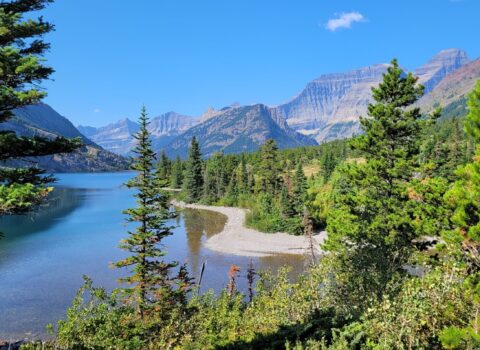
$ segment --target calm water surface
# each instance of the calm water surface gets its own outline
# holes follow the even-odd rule
[[[93,279],[95,284],[111,289],[117,286],[116,280],[123,271],[109,268],[109,263],[120,259],[126,254],[117,248],[119,240],[127,235],[122,210],[134,206],[133,192],[122,185],[131,177],[132,173],[77,174],[61,174],[51,200],[34,215],[0,218],[0,231],[6,235],[0,242],[0,339],[37,338],[45,335],[45,325],[64,317],[75,293],[82,284],[82,275],[87,275]],[[239,289],[246,288],[246,270],[251,258],[218,253],[204,248],[206,238],[221,232],[227,218],[218,213],[201,210],[184,210],[171,224],[176,227],[173,235],[164,240],[168,253],[168,259],[187,264],[193,277],[197,277],[204,261],[206,265],[201,291],[205,291],[211,288],[218,291],[226,285],[228,268],[233,264],[240,266]],[[286,264],[293,266],[293,275],[303,270],[307,260],[303,257],[290,255],[280,255],[266,258],[253,258],[253,264],[257,270],[274,269]]]

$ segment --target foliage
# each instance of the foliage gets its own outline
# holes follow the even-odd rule
[[[166,220],[173,217],[169,210],[168,197],[159,187],[158,171],[154,170],[155,155],[152,149],[148,126],[149,122],[145,107],[143,107],[139,121],[140,131],[134,136],[138,143],[133,152],[137,155],[133,162],[132,169],[136,171],[138,175],[126,183],[127,187],[136,189],[137,208],[127,209],[124,213],[128,215],[127,223],[136,223],[135,231],[129,231],[129,237],[121,241],[120,248],[132,254],[113,265],[119,268],[131,267],[132,274],[119,280],[130,285],[121,289],[130,303],[136,306],[142,319],[149,313],[153,311],[157,314],[161,314],[163,318],[168,319],[172,308],[185,303],[185,295],[188,290],[188,280],[179,275],[176,279],[170,276],[171,270],[178,264],[165,262],[161,259],[167,254],[160,247],[161,240],[172,234],[171,227],[166,225]],[[172,287],[174,283],[178,284],[177,288]]]
[[[195,137],[193,137],[189,151],[188,161],[187,161],[184,179],[184,188],[187,195],[187,202],[196,202],[200,200],[202,195],[203,181],[203,162],[202,162],[200,150],[198,142]]]
[[[393,60],[378,88],[372,88],[374,102],[368,106],[369,118],[360,118],[364,134],[352,140],[352,146],[363,153],[367,161],[362,164],[355,163],[343,166],[339,171],[343,182],[339,183],[327,221],[328,238],[324,247],[339,259],[337,272],[340,294],[347,299],[351,297],[359,303],[361,311],[371,303],[382,298],[393,278],[401,278],[404,274],[404,266],[412,255],[414,246],[411,242],[420,235],[414,224],[415,202],[408,194],[409,182],[413,180],[418,167],[421,133],[429,119],[423,119],[420,111],[417,107],[409,108],[421,95],[424,87],[417,85],[417,79],[410,74],[405,75],[398,65],[397,61]]]
[[[6,121],[14,115],[14,110],[27,105],[38,103],[46,94],[38,86],[53,73],[53,69],[45,65],[42,57],[49,48],[49,44],[43,41],[43,36],[53,30],[53,25],[45,21],[41,17],[34,19],[30,12],[44,9],[52,1],[48,0],[14,0],[0,2],[0,123]],[[43,200],[50,189],[45,186],[53,181],[53,177],[42,177],[43,172],[34,166],[19,168],[8,168],[0,171],[0,184],[2,188],[0,192],[0,215],[24,213]],[[71,152],[80,146],[80,139],[69,140],[59,136],[53,140],[36,136],[31,138],[17,136],[13,131],[0,131],[0,160],[3,164],[2,168],[8,167],[13,160],[59,153]],[[18,201],[11,200],[16,197]]]

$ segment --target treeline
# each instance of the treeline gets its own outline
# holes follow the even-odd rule
[[[283,150],[279,150],[274,140],[268,140],[258,152],[237,154],[216,153],[206,160],[202,158],[201,150],[197,140],[193,137],[187,160],[183,161],[178,157],[172,161],[162,151],[157,168],[158,175],[165,187],[177,188],[183,189],[179,197],[188,202],[196,202],[209,205],[237,206],[250,209],[247,224],[265,232],[285,231],[295,234],[303,234],[304,216],[310,217],[307,206],[307,188],[320,178],[325,182],[329,180],[336,166],[355,153],[349,149],[346,140],[333,141],[320,146]]]
[[[190,203],[195,202],[210,205],[218,205],[248,208],[247,225],[264,232],[288,232],[294,234],[304,234],[306,219],[312,219],[315,226],[323,229],[326,225],[326,216],[330,208],[333,183],[337,180],[333,173],[338,165],[345,162],[363,162],[365,154],[349,147],[349,140],[336,140],[317,146],[283,150],[278,150],[274,140],[268,140],[257,152],[237,154],[229,154],[217,153],[207,159],[203,159],[199,145],[194,137],[190,148],[188,159],[182,160],[178,157],[174,160],[169,159],[162,151],[157,166],[158,176],[163,182],[164,186],[182,190],[178,197]],[[467,136],[463,129],[463,118],[450,117],[427,126],[421,134],[417,135],[419,144],[419,161],[431,175],[454,179],[456,167],[468,163],[474,152],[473,140]]]

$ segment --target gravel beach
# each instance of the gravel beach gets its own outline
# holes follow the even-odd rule
[[[309,239],[305,236],[296,236],[285,233],[263,233],[256,230],[245,227],[246,211],[245,209],[231,207],[211,206],[195,204],[187,204],[183,202],[172,201],[172,205],[181,208],[197,209],[214,211],[223,214],[228,218],[224,228],[220,233],[213,236],[206,241],[205,245],[208,249],[229,254],[244,256],[260,257],[281,254],[295,254],[299,255],[310,254],[310,244]],[[315,252],[316,257],[323,254],[320,245],[326,237],[326,232],[323,231],[313,236]]]

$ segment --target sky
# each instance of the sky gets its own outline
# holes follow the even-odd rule
[[[53,46],[45,58],[56,71],[51,80],[43,83],[49,95],[44,101],[77,125],[102,126],[126,117],[135,120],[143,103],[152,117],[172,110],[182,114],[199,116],[209,107],[219,108],[236,103],[245,104],[262,103],[274,105],[287,101],[300,92],[308,82],[323,74],[345,71],[377,63],[385,63],[396,57],[402,66],[414,70],[442,49],[459,48],[466,50],[471,59],[480,57],[478,19],[480,0],[201,0],[58,0],[40,13],[55,25],[57,30],[45,37]]]

